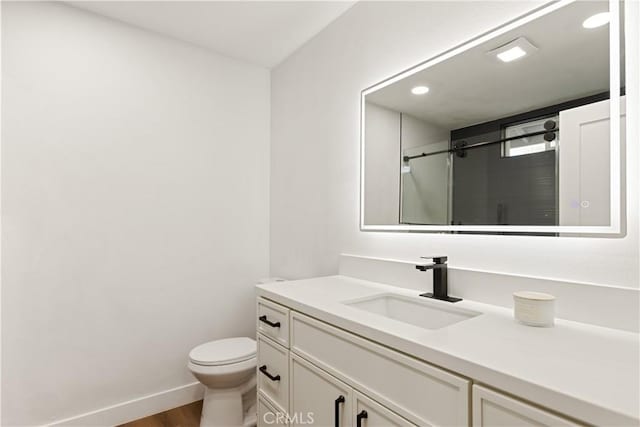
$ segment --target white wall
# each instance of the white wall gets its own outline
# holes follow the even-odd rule
[[[269,121],[269,72],[185,44],[56,3],[3,2],[2,25],[2,294],[2,425],[34,425],[57,420],[195,382],[186,367],[188,351],[195,345],[220,337],[254,334],[254,282],[268,273]],[[166,406],[180,402],[161,395]],[[102,424],[118,423],[107,415]],[[138,413],[146,410],[137,402]]]
[[[443,141],[448,142],[450,135],[450,130],[441,127],[428,122],[422,119],[403,112],[402,119],[402,148],[403,152],[408,149],[420,147],[430,144],[437,144]]]
[[[410,171],[402,174],[402,223],[409,224],[448,224],[449,200],[449,153],[441,153],[415,159],[410,161]],[[446,140],[403,151],[403,155],[412,156],[427,152],[449,150],[449,142]]]
[[[399,224],[400,182],[401,124],[400,113],[372,103],[365,103],[366,114],[369,119],[365,123],[365,133],[367,137],[367,149],[365,157],[365,199],[364,220],[365,224]]]
[[[412,224],[448,224],[449,198],[449,157],[448,153],[444,153],[415,159],[409,162],[411,171],[402,174],[402,222]],[[402,114],[402,156],[413,156],[421,153],[445,150],[449,149],[449,131],[408,114]]]
[[[359,181],[359,95],[361,90],[539,6],[541,2],[362,2],[357,4],[272,72],[271,274],[289,277],[302,277],[336,273],[340,252],[405,259],[437,253],[448,254],[451,266],[638,288],[638,144],[628,144],[628,216],[627,237],[610,238],[453,235],[402,233],[360,232],[358,225]],[[638,140],[638,38],[637,21],[626,28],[636,33],[627,39],[628,140]],[[308,158],[312,155],[316,161],[297,164],[296,158]],[[638,2],[626,2],[634,11],[637,20]]]

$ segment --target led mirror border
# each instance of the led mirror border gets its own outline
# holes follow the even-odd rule
[[[580,0],[562,0],[542,7],[430,59],[383,81],[361,91],[360,114],[360,231],[449,232],[490,233],[565,234],[599,234],[618,235],[622,233],[621,185],[621,169],[620,124],[620,4],[618,0],[609,0],[610,21],[609,26],[609,53],[610,88],[617,88],[610,91],[610,117],[619,119],[610,121],[610,170],[612,171],[610,179],[610,213],[611,223],[607,226],[525,226],[493,225],[370,225],[364,224],[364,187],[365,169],[364,164],[365,146],[365,96],[369,94],[466,51],[505,33]]]

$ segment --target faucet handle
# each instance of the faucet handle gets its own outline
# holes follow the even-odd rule
[[[422,259],[431,259],[436,264],[443,264],[447,262],[448,258],[447,256],[421,256]]]

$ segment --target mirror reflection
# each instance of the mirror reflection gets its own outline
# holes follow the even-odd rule
[[[365,94],[363,109],[364,178],[363,187],[364,225],[446,225],[605,226],[611,223],[611,183],[609,2],[604,1],[572,3],[418,72]],[[624,130],[624,84],[621,84],[621,126]]]

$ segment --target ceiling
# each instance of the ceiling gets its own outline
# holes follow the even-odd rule
[[[118,20],[148,30],[160,33],[207,48],[221,54],[264,67],[271,68],[278,64],[352,6],[356,1],[69,1],[70,5]]]
[[[604,1],[578,1],[506,33],[467,51],[367,95],[366,101],[400,112],[407,113],[448,130],[460,128],[517,114],[606,91],[609,87],[609,48],[608,25],[590,30],[582,28],[583,20],[596,13],[608,10],[608,3]],[[506,44],[519,37],[524,37],[539,49],[535,52],[512,62],[504,63],[488,52]],[[427,94],[418,96],[411,94],[411,88],[421,85],[427,86],[431,89]]]

